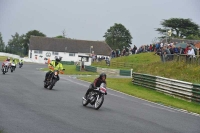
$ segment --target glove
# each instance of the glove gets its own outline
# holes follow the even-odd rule
[[[107,92],[105,92],[105,95],[107,95]]]

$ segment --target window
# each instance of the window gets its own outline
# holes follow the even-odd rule
[[[43,51],[39,50],[34,50],[34,53],[38,54],[42,54]]]
[[[69,56],[75,56],[75,53],[69,53]]]
[[[52,55],[59,55],[59,53],[57,52],[52,52]]]

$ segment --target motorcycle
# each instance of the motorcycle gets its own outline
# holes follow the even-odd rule
[[[54,70],[53,66],[49,68],[54,71],[50,73],[47,79],[44,83],[44,88],[49,88],[47,89],[52,90],[53,86],[55,86],[55,85],[58,80],[58,74],[64,74],[64,72],[60,70],[61,71],[55,70]]]
[[[9,66],[9,62],[4,62],[3,64],[2,73],[4,74],[8,72]]]
[[[10,68],[12,73],[14,70],[15,72],[16,64],[15,63],[12,63]]]
[[[95,89],[89,93],[86,97],[86,100],[84,96],[82,99],[82,104],[83,106],[87,106],[89,103],[94,106],[94,107],[97,111],[102,105],[104,101],[104,94],[105,96],[107,89],[106,90],[106,85],[107,84],[103,83],[96,89]]]
[[[23,65],[23,63],[21,62],[19,62],[19,67],[20,69]]]

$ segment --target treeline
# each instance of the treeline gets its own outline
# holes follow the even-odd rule
[[[19,35],[20,34],[16,32],[14,35],[11,35],[12,38],[10,38],[6,46],[3,40],[1,32],[0,33],[0,52],[3,52],[15,54],[23,56],[28,55],[29,45],[29,40],[31,35],[37,36],[41,36],[45,37],[46,35],[41,32],[37,30],[31,30],[33,31],[29,31],[25,34]]]

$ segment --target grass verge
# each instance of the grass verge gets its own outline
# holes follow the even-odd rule
[[[0,56],[0,61],[5,61],[7,58],[7,56]],[[19,61],[17,58],[17,63]],[[9,58],[12,60],[12,57]]]
[[[76,66],[74,65],[63,65],[63,66],[65,70],[64,74],[67,75],[96,75],[99,73],[94,72],[82,71],[78,71],[76,70]],[[50,69],[47,68],[45,68],[41,70],[45,71],[48,71]]]
[[[187,63],[181,62],[177,62],[173,61],[164,63],[161,62],[160,56],[156,55],[153,54],[155,53],[143,53],[139,54],[122,57],[120,57],[113,59],[112,59],[111,63],[112,65],[112,61],[121,62],[133,63],[133,66],[129,68],[126,68],[114,66],[111,65],[110,67],[106,65],[105,61],[98,63],[97,62],[93,63],[93,66],[97,66],[102,67],[119,69],[133,69],[134,72],[149,74],[157,76],[160,76],[168,78],[180,80],[195,83],[200,83],[200,69],[199,65],[185,64]]]
[[[142,87],[138,86],[132,84],[131,79],[123,79],[109,78],[108,80],[107,78],[108,87],[121,92],[134,96],[147,100],[157,103],[176,108],[183,109],[187,110],[187,111],[196,113],[200,114],[200,104],[192,102],[190,102],[180,99],[176,98],[172,96],[166,95],[160,92]],[[91,82],[94,80],[94,77],[79,77],[79,79]],[[109,96],[109,91],[108,94]]]

